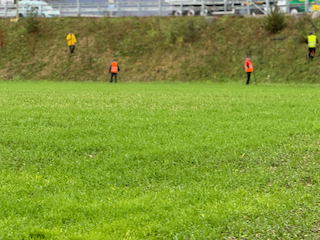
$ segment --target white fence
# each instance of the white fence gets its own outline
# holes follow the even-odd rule
[[[232,14],[254,14],[266,14],[270,13],[270,9],[278,2],[276,1],[267,0],[263,2],[260,0],[255,1],[251,0],[220,0],[214,1],[196,0],[190,1],[168,0],[165,2],[158,0],[159,1],[141,2],[125,2],[103,3],[81,3],[69,4],[65,3],[55,4],[51,4],[54,10],[59,10],[59,17],[63,17],[67,16],[72,17],[78,16],[89,17],[101,17],[106,16],[111,17],[134,16],[144,16],[148,15],[159,16],[171,15],[172,14],[177,16],[184,15],[188,15],[190,16],[199,14],[203,15]],[[307,9],[308,12],[311,6],[308,1],[301,4],[290,4],[290,0],[279,1],[278,4],[284,12],[289,13],[294,9]],[[4,4],[0,6],[0,17],[5,18],[16,17],[16,7],[12,4]]]

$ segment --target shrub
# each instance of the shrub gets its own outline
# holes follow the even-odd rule
[[[38,33],[39,29],[39,23],[40,23],[38,19],[37,18],[37,13],[34,8],[28,15],[26,19],[25,20],[25,28],[26,28],[28,33]]]
[[[280,9],[277,5],[273,10],[271,7],[271,13],[268,15],[264,24],[264,28],[269,32],[272,33],[276,33],[282,30],[286,25],[285,21],[285,17],[283,13],[281,13]]]

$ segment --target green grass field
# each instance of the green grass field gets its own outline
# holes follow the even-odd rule
[[[289,86],[285,85],[244,86],[239,84],[181,83],[119,84],[0,82],[0,239],[191,239],[320,239],[320,197],[319,193],[320,181],[320,123],[319,119],[320,87],[316,85]]]

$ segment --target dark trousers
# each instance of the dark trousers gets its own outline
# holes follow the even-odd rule
[[[115,76],[115,83],[117,83],[117,73],[111,73],[110,83],[111,82],[113,81],[113,76]]]
[[[69,47],[71,55],[74,51],[75,47],[75,46],[76,45],[70,45]]]
[[[246,84],[248,85],[250,81],[250,78],[251,72],[247,72],[247,80]]]
[[[312,60],[315,54],[316,50],[316,48],[309,48],[309,58]]]

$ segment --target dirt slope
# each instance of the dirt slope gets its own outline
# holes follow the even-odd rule
[[[68,18],[29,20],[23,19],[17,23],[12,23],[6,19],[0,19],[0,30],[4,34],[5,47],[0,49],[0,79],[24,79],[74,81],[106,81],[109,77],[108,73],[110,62],[114,59],[118,60],[121,70],[119,77],[121,81],[146,81],[169,80],[192,81],[204,80],[217,81],[243,81],[245,77],[243,69],[243,62],[246,54],[250,54],[254,63],[257,77],[259,81],[267,81],[267,75],[274,82],[300,81],[307,82],[320,82],[318,75],[320,71],[319,61],[320,55],[312,62],[308,64],[307,55],[307,45],[303,43],[303,39],[309,31],[316,27],[320,28],[320,21],[314,21],[312,25],[309,19],[305,18],[298,20],[294,18],[286,18],[287,26],[280,34],[272,35],[264,30],[263,25],[265,18],[247,18],[226,16],[215,20],[209,25],[203,17],[188,17],[176,18],[172,17],[158,18],[154,17],[142,18]],[[74,56],[70,56],[65,38],[70,29],[77,35],[77,43]],[[285,37],[285,40],[271,40],[276,37]]]

